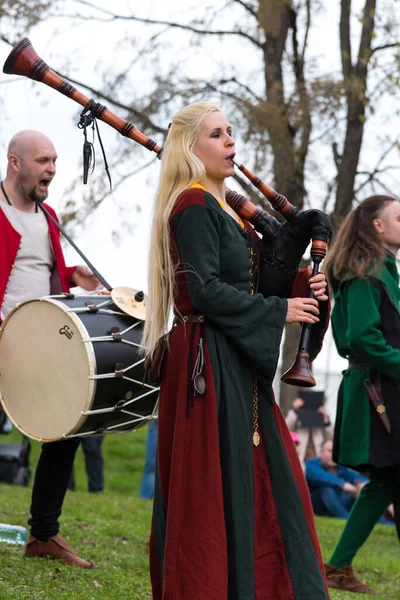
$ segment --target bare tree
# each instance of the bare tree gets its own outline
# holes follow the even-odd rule
[[[25,31],[39,22],[47,16],[51,3],[49,0],[0,0],[0,21],[6,19],[7,19],[9,25],[17,32]],[[9,38],[1,32],[0,34],[0,39],[9,43]]]
[[[88,22],[124,26],[126,33],[115,52],[130,51],[130,57],[122,69],[108,69],[101,84],[76,81],[68,66],[64,69],[69,80],[88,89],[98,99],[104,101],[149,135],[158,137],[164,133],[171,114],[184,103],[206,97],[218,99],[238,130],[238,137],[248,148],[245,157],[251,169],[285,195],[298,207],[323,205],[331,212],[335,229],[358,198],[372,190],[387,190],[392,184],[399,144],[396,130],[382,135],[375,164],[366,159],[361,166],[362,144],[369,124],[398,91],[400,55],[400,14],[398,0],[358,0],[358,12],[350,0],[337,0],[336,5],[340,14],[337,25],[340,53],[338,70],[326,70],[320,56],[309,46],[317,24],[323,22],[325,10],[322,0],[220,0],[171,18],[155,18],[154,13],[118,12],[110,5],[81,0],[63,2],[25,2],[38,8],[34,15],[55,16],[75,22]],[[221,67],[193,76],[185,63],[184,45],[187,40],[188,57],[194,58],[193,48],[205,56],[221,51]],[[291,364],[298,345],[298,328],[290,327],[287,331],[283,356],[283,370]],[[259,197],[247,180],[237,173],[235,180],[253,201],[267,208],[265,199]],[[113,159],[114,166],[127,164],[132,152],[130,141],[121,144]],[[284,413],[291,406],[293,389],[282,384],[280,400]],[[86,205],[92,209],[107,195],[93,188]],[[237,65],[226,60],[238,47],[248,60]],[[148,74],[146,90],[135,88],[135,81],[139,72]],[[70,200],[66,217],[73,222],[77,217],[77,207]],[[5,14],[15,2],[0,3],[0,17]],[[320,157],[327,147],[331,149],[326,165],[322,166]],[[128,168],[119,175],[123,181],[137,171]],[[317,190],[312,200],[307,189]],[[180,52],[176,54],[178,35]],[[148,158],[138,168],[145,168]]]
[[[372,60],[380,51],[392,49],[398,50],[400,46],[399,41],[377,44],[373,45],[373,41],[376,34],[377,0],[366,0],[363,11],[361,22],[362,26],[357,55],[353,60],[351,28],[351,0],[341,0],[340,41],[343,81],[345,93],[346,109],[346,129],[342,152],[337,164],[337,189],[335,206],[332,216],[334,227],[337,228],[351,208],[353,199],[357,175],[359,171],[359,161],[368,110],[374,109],[367,94],[369,73],[373,69]],[[378,176],[379,167],[367,173],[369,183]],[[398,140],[395,138],[390,140],[389,147],[384,149],[384,156]]]

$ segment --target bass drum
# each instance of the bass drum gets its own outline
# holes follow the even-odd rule
[[[143,321],[122,312],[109,296],[79,295],[66,294],[23,302],[11,311],[0,328],[0,394],[4,410],[17,428],[32,439],[48,442],[73,437],[134,430],[157,418],[158,388],[144,382],[144,356],[140,353]]]

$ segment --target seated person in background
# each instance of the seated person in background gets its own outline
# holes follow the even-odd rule
[[[317,516],[332,516],[346,519],[362,487],[368,482],[368,478],[346,467],[340,466],[333,461],[332,454],[333,443],[332,440],[326,440],[321,447],[320,455],[305,462],[305,469],[306,478],[310,491],[314,512]]]
[[[313,458],[305,462],[305,473],[311,496],[314,512],[317,516],[332,516],[346,519],[355,501],[364,485],[368,482],[369,478],[353,470],[335,463],[332,458],[333,440],[326,440],[322,445],[319,458]],[[381,524],[394,525],[394,508],[392,503],[378,521]]]
[[[324,405],[324,396],[323,392],[319,392],[299,390],[298,395],[293,402],[293,407],[288,413],[286,417],[286,423],[290,431],[297,434],[299,438],[299,442],[297,448],[299,457],[304,471],[304,464],[307,459],[316,455],[323,442],[333,437],[333,429],[328,414]],[[308,408],[314,398],[320,402],[318,408]]]

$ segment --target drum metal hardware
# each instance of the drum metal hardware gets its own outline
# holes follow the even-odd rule
[[[115,377],[122,378],[124,375],[124,369],[125,365],[122,363],[117,363],[115,369]]]
[[[147,297],[143,292],[127,287],[116,287],[111,291],[111,295],[114,302],[121,310],[133,317],[142,321],[146,320],[146,313]]]
[[[93,312],[97,312],[99,309],[98,305],[95,304],[91,302],[85,302],[85,304],[90,311]]]
[[[113,341],[121,341],[122,338],[121,335],[120,329],[117,327],[112,327],[111,330],[111,334]]]

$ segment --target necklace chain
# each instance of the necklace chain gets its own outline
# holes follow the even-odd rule
[[[12,205],[6,192],[3,183],[3,181],[0,182],[1,189],[7,202],[11,207]]]
[[[13,206],[5,190],[4,185],[2,180],[0,183],[0,185],[1,189],[7,202],[10,206]],[[38,211],[38,204],[39,203],[35,202],[35,213],[39,212]]]
[[[258,388],[258,382],[256,377],[253,377],[253,443],[256,447],[260,444],[259,424],[258,403],[259,405]]]

